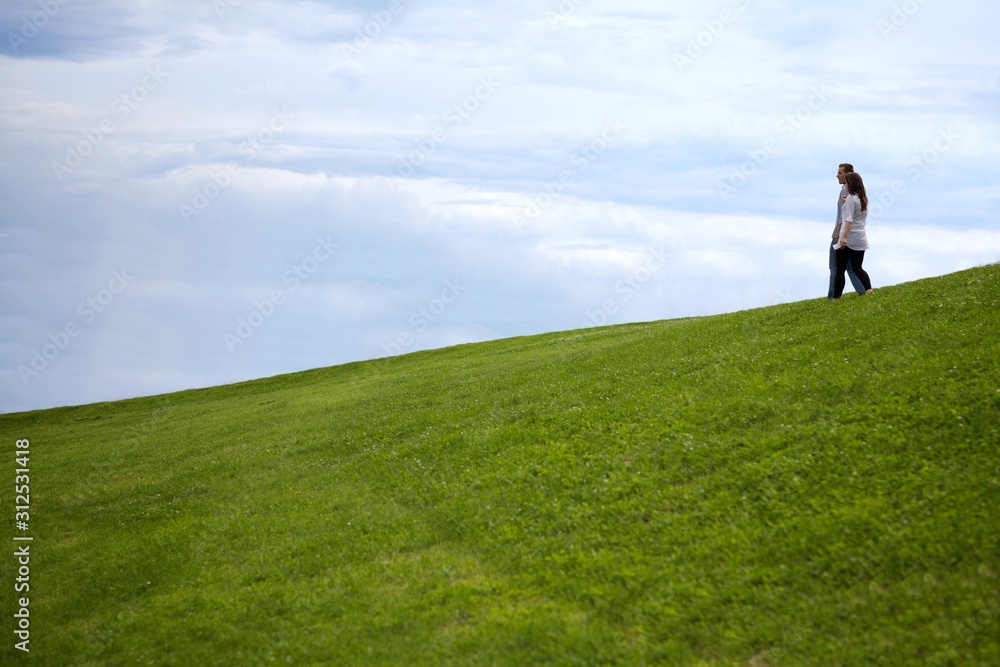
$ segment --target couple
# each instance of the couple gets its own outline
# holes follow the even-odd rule
[[[866,224],[868,200],[862,178],[853,168],[851,164],[845,163],[839,165],[837,177],[842,187],[838,201],[836,225],[832,236],[833,244],[830,250],[830,268],[831,272],[828,299],[832,300],[841,298],[846,282],[844,274],[846,270],[858,294],[865,295],[872,293],[870,278],[863,268],[864,255],[869,246],[866,233]]]

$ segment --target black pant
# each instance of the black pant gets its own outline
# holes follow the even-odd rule
[[[841,298],[846,284],[845,273],[848,263],[850,263],[855,273],[860,279],[866,291],[871,289],[871,283],[869,275],[863,268],[863,263],[865,252],[864,250],[854,250],[846,247],[842,247],[836,251],[836,270],[834,290],[834,298]]]

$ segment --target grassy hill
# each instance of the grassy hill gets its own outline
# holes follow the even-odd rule
[[[830,302],[821,299],[719,316],[588,329],[469,345],[152,398],[0,416],[8,479],[0,496],[13,521],[14,440],[31,440],[31,654],[14,650],[16,558],[0,559],[3,664],[78,665],[823,665],[1000,665],[1000,266],[993,265]]]

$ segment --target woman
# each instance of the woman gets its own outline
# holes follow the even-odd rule
[[[845,272],[849,262],[864,286],[866,295],[872,293],[870,277],[863,268],[864,255],[869,246],[866,233],[866,224],[868,200],[862,178],[859,173],[854,172],[846,174],[846,184],[848,195],[842,206],[843,220],[840,237],[836,245],[836,273],[834,289],[834,299],[841,298],[846,282]]]

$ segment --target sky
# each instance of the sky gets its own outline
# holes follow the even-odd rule
[[[979,0],[794,2],[747,0],[689,3],[637,0],[482,0],[269,1],[265,0],[18,0],[0,5],[0,413],[173,392],[465,343],[612,324],[709,315],[827,296],[828,251],[838,197],[837,164],[850,161],[864,178],[870,200],[866,266],[875,289],[1000,261],[1000,51],[996,39],[1000,5]]]

